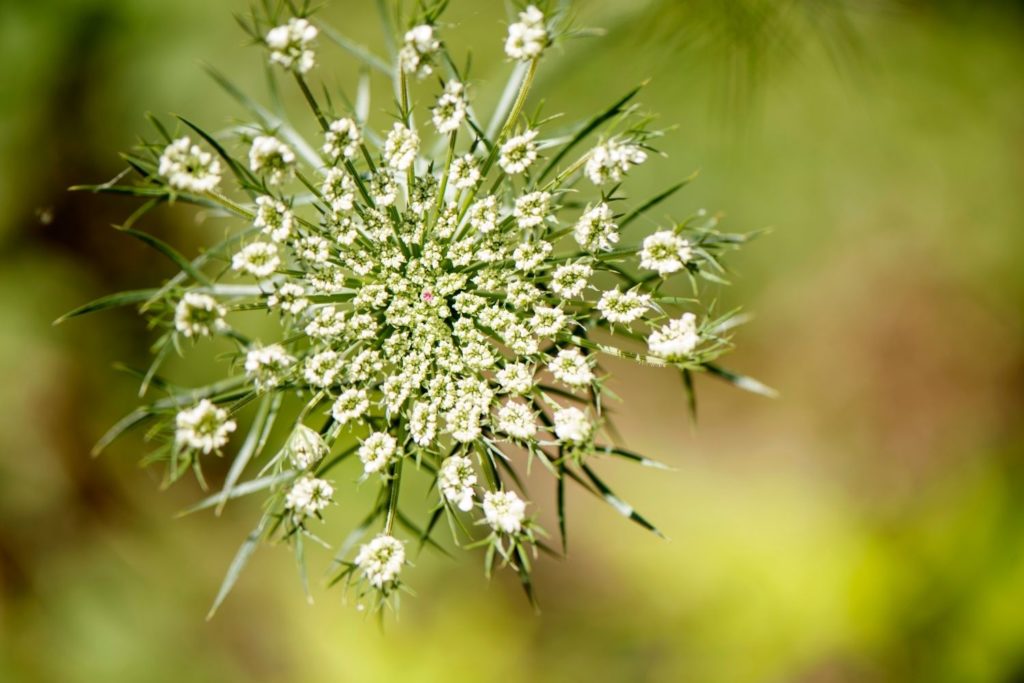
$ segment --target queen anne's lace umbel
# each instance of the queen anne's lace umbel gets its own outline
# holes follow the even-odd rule
[[[221,492],[199,506],[218,506],[241,494],[269,495],[255,538],[281,533],[289,541],[312,535],[309,526],[335,508],[354,504],[330,475],[354,462],[363,485],[379,492],[363,531],[380,524],[381,534],[335,564],[342,579],[361,585],[361,597],[377,607],[399,587],[407,550],[400,537],[432,539],[440,516],[449,516],[459,544],[484,546],[488,571],[496,558],[517,568],[526,585],[540,529],[528,512],[544,507],[515,490],[528,471],[541,469],[565,483],[579,483],[643,526],[654,528],[610,491],[594,469],[602,456],[652,463],[614,443],[606,412],[609,357],[679,371],[692,391],[691,374],[705,371],[752,390],[761,385],[720,369],[713,360],[728,348],[729,317],[715,319],[698,303],[700,279],[723,282],[718,256],[744,239],[716,231],[717,219],[700,212],[682,221],[663,221],[659,204],[677,188],[652,188],[636,203],[624,197],[628,173],[648,160],[657,131],[648,130],[628,97],[597,117],[598,131],[581,124],[555,129],[559,117],[528,118],[527,96],[545,48],[566,36],[566,17],[529,5],[509,27],[504,50],[516,65],[510,92],[488,126],[472,106],[472,88],[447,52],[437,15],[442,4],[424,3],[398,38],[397,63],[389,70],[400,104],[391,121],[370,125],[366,107],[333,111],[306,82],[305,74],[330,60],[313,52],[318,30],[307,16],[253,19],[252,34],[266,45],[269,60],[297,82],[323,132],[319,140],[303,140],[290,123],[253,108],[254,121],[207,152],[188,138],[169,138],[132,157],[133,167],[145,173],[139,190],[108,184],[97,188],[211,206],[232,217],[238,231],[205,252],[146,301],[144,309],[163,330],[153,373],[170,348],[184,351],[210,337],[224,338],[236,351],[221,380],[159,398],[113,431],[150,419],[169,437],[163,456],[172,480],[213,454],[237,453]],[[401,500],[419,497],[416,481],[435,489],[436,508],[425,520],[406,517]],[[254,335],[242,321],[256,312],[268,322]],[[246,436],[231,444],[238,424],[247,425]],[[564,531],[562,494],[555,511]]]

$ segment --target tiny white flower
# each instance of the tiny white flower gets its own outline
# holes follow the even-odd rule
[[[390,173],[385,169],[381,169],[371,177],[369,187],[369,193],[376,206],[380,208],[385,208],[394,204],[398,195],[398,189],[394,179]]]
[[[549,363],[548,368],[556,379],[573,388],[582,388],[590,385],[594,380],[594,374],[588,362],[587,357],[582,354],[578,348],[569,348],[560,350],[553,360]]]
[[[279,243],[285,241],[291,234],[294,223],[294,217],[292,213],[284,203],[269,196],[260,196],[255,199],[256,213],[253,224],[259,228],[275,242]]]
[[[567,316],[564,311],[558,308],[539,306],[534,306],[534,316],[530,320],[530,324],[535,334],[541,337],[553,337],[559,334],[565,327],[567,320]]]
[[[449,172],[449,183],[457,190],[463,190],[472,188],[480,181],[481,177],[480,171],[475,162],[474,158],[470,153],[453,159]]]
[[[455,80],[451,80],[446,84],[444,93],[440,96],[432,112],[432,120],[438,132],[443,135],[456,131],[465,119],[467,112],[467,103],[465,97],[463,84]]]
[[[224,319],[227,310],[222,306],[211,296],[195,292],[186,292],[175,308],[175,327],[178,332],[188,338],[211,336],[216,333],[227,331],[229,328]]]
[[[588,442],[594,432],[594,426],[585,413],[578,408],[571,406],[558,409],[553,415],[554,431],[557,438],[564,442],[577,445],[582,445]]]
[[[584,263],[563,264],[556,268],[552,275],[551,282],[551,289],[557,294],[566,298],[575,298],[582,293],[593,273],[592,267]]]
[[[543,13],[531,4],[524,11],[519,13],[519,21],[509,25],[505,46],[505,52],[510,58],[522,61],[527,61],[537,58],[548,44],[549,38]]]
[[[300,315],[309,307],[310,303],[305,295],[306,293],[304,288],[296,283],[287,282],[280,285],[276,291],[268,297],[268,305],[272,308],[279,308],[283,311],[295,315]]]
[[[295,358],[287,353],[283,346],[279,344],[273,344],[268,346],[253,348],[247,352],[244,368],[247,374],[252,377],[258,389],[263,390],[272,389],[280,384],[285,373],[295,361]]]
[[[496,372],[495,378],[503,392],[520,395],[528,393],[533,388],[534,382],[533,378],[534,374],[531,366],[525,363],[509,363]]]
[[[584,249],[588,251],[608,251],[619,241],[618,227],[613,220],[613,212],[607,204],[602,202],[593,207],[589,207],[580,217],[574,227],[574,237],[577,243]]]
[[[514,251],[512,256],[514,263],[516,269],[525,273],[529,273],[538,269],[553,250],[551,243],[541,240],[531,242],[525,242],[519,245]]]
[[[369,402],[367,392],[363,389],[349,388],[340,394],[332,406],[331,413],[335,421],[342,425],[346,424],[363,416],[369,410]]]
[[[438,473],[438,485],[441,492],[447,500],[463,511],[469,511],[473,505],[473,487],[477,481],[477,476],[473,470],[471,460],[462,456],[450,456],[444,460]]]
[[[526,404],[516,401],[509,401],[500,408],[496,417],[496,426],[498,430],[516,439],[525,440],[531,439],[537,431],[535,415]]]
[[[230,434],[236,430],[236,422],[227,418],[229,413],[207,399],[203,399],[193,407],[179,411],[175,420],[175,441],[177,445],[200,451],[205,454],[217,451],[227,444]]]
[[[189,137],[182,137],[173,142],[165,148],[159,160],[158,173],[167,180],[168,184],[174,189],[187,192],[202,193],[211,192],[218,187],[221,180],[221,163],[210,153],[193,144]]]
[[[535,191],[522,196],[516,200],[513,213],[520,228],[526,229],[536,227],[542,224],[550,218],[551,206],[551,194],[545,191]]]
[[[410,432],[414,442],[420,446],[427,447],[433,443],[437,435],[437,406],[425,401],[419,401],[414,404],[409,417]]]
[[[337,168],[331,168],[326,172],[324,181],[321,186],[322,193],[334,212],[341,213],[351,211],[355,205],[356,193],[356,187],[354,182],[347,172]]]
[[[405,551],[402,542],[391,536],[384,534],[380,534],[368,543],[362,545],[355,559],[355,565],[361,569],[364,577],[371,585],[378,589],[382,589],[395,582],[405,563]]]
[[[467,215],[470,225],[478,232],[482,234],[487,234],[497,229],[498,221],[498,214],[497,201],[494,196],[488,196],[475,202],[471,205]]]
[[[647,153],[640,147],[634,144],[613,139],[596,147],[591,151],[585,166],[584,171],[588,178],[596,185],[621,182],[624,175],[632,166],[641,164],[647,160]]]
[[[484,494],[483,509],[486,521],[495,531],[511,534],[520,533],[525,515],[525,503],[514,491],[489,491]]]
[[[424,24],[411,28],[404,36],[404,43],[399,53],[400,68],[405,72],[414,74],[421,79],[433,73],[433,58],[440,49],[440,41],[436,40],[433,26]]]
[[[671,231],[658,231],[645,238],[640,255],[641,267],[657,271],[661,275],[667,275],[682,269],[686,263],[692,259],[692,248],[687,240]]]
[[[250,170],[254,173],[267,173],[267,182],[271,185],[281,185],[293,177],[295,170],[296,156],[293,150],[289,146],[273,136],[257,136],[252,143],[249,154]]]
[[[308,470],[322,460],[330,452],[327,444],[319,433],[305,425],[299,423],[286,445],[286,451],[292,464],[299,470]]]
[[[307,358],[303,372],[305,378],[308,383],[316,387],[325,388],[331,386],[335,381],[341,369],[341,359],[335,351],[327,350],[314,354]]]
[[[650,305],[651,297],[647,294],[643,294],[633,291],[622,292],[616,288],[608,291],[603,294],[597,305],[598,309],[604,318],[613,323],[628,324],[640,318]]]
[[[325,155],[332,163],[336,163],[343,159],[352,159],[357,155],[362,139],[362,135],[357,123],[352,118],[342,118],[332,122],[325,134],[322,150]]]
[[[307,20],[303,18],[291,18],[287,24],[275,27],[269,31],[265,38],[267,45],[271,50],[270,61],[280,65],[286,69],[293,70],[301,74],[305,74],[315,66],[315,54],[310,47],[318,34],[318,29]]]
[[[285,508],[291,511],[297,523],[308,517],[316,516],[329,505],[334,494],[334,490],[330,483],[322,479],[315,478],[307,475],[297,480],[287,494],[285,501]]]
[[[521,134],[510,138],[500,147],[499,165],[508,175],[517,175],[522,173],[526,170],[536,161],[538,154],[535,139],[538,134],[536,130],[528,130]]]
[[[695,314],[688,312],[683,314],[680,318],[671,320],[665,325],[651,334],[648,339],[649,348],[653,354],[671,361],[683,360],[692,354],[701,341],[700,335],[697,329],[697,320]]]
[[[232,259],[232,270],[247,273],[258,278],[265,278],[274,273],[281,263],[277,248],[274,244],[263,242],[255,242],[248,245],[234,255]]]
[[[387,165],[397,171],[405,171],[410,168],[415,160],[419,147],[419,138],[415,131],[401,123],[395,122],[385,142],[384,154]]]
[[[358,450],[358,455],[364,466],[364,473],[369,474],[380,471],[388,465],[396,454],[397,450],[397,443],[394,437],[385,432],[376,432],[369,435],[362,443]]]

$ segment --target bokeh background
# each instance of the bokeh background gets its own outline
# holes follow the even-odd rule
[[[0,3],[0,622],[0,680],[13,682],[286,681],[1024,681],[1024,249],[1024,9],[1019,3],[754,0],[581,0],[579,23],[608,29],[604,37],[570,42],[558,59],[546,59],[539,87],[552,109],[583,117],[649,76],[642,102],[676,128],[662,143],[668,158],[638,169],[632,187],[658,187],[700,168],[700,179],[671,201],[671,211],[723,210],[734,230],[775,229],[733,260],[736,285],[722,296],[756,314],[728,365],[757,376],[782,392],[775,402],[700,381],[700,421],[690,425],[677,376],[615,366],[620,428],[633,447],[674,465],[674,473],[606,464],[601,471],[671,538],[657,540],[581,491],[571,495],[569,558],[541,561],[537,577],[542,616],[534,616],[512,576],[483,579],[479,556],[450,560],[424,552],[408,576],[418,593],[383,630],[317,583],[307,605],[287,548],[261,549],[216,618],[203,618],[237,545],[256,520],[258,501],[239,501],[223,515],[173,516],[202,494],[191,482],[160,492],[158,474],[137,467],[142,442],[128,438],[96,461],[87,452],[106,426],[133,405],[135,381],[110,369],[114,360],[143,365],[149,337],[129,309],[51,327],[57,315],[102,293],[148,285],[169,273],[166,263],[108,227],[131,212],[129,201],[65,192],[72,183],[104,181],[122,168],[116,153],[147,132],[143,113],[182,113],[214,129],[242,114],[202,72],[201,62],[214,63],[257,95],[264,85],[260,51],[247,47],[230,14],[246,7],[236,0],[8,0]],[[494,0],[452,0],[450,43],[473,46],[481,99],[494,98],[509,67],[499,53],[506,7]],[[210,238],[193,211],[153,213],[144,227],[193,254]],[[334,27],[378,45],[373,2],[334,0],[322,12]],[[355,67],[346,55],[323,40],[320,59],[335,75],[327,82],[351,88]],[[339,539],[356,508],[324,531]],[[537,481],[537,496],[546,502],[549,483]]]

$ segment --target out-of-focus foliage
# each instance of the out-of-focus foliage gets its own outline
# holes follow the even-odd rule
[[[1022,237],[1024,157],[1024,28],[1014,4],[877,5],[849,16],[860,46],[850,78],[829,59],[823,36],[798,34],[802,56],[758,74],[756,108],[730,109],[730,124],[721,123],[722,65],[709,50],[679,50],[674,37],[637,21],[640,12],[669,27],[671,3],[581,2],[580,21],[609,33],[568,47],[569,66],[542,85],[556,108],[580,113],[608,101],[605,82],[650,75],[644,102],[680,127],[664,141],[675,176],[700,168],[700,196],[709,208],[725,207],[737,229],[776,227],[737,263],[736,297],[759,315],[741,334],[737,365],[781,389],[782,399],[771,403],[707,385],[698,429],[688,428],[680,390],[672,379],[613,365],[628,410],[618,420],[627,440],[679,471],[612,471],[672,540],[650,539],[587,497],[573,497],[570,559],[539,565],[543,616],[534,618],[513,581],[483,582],[477,570],[425,553],[415,561],[427,599],[406,601],[401,620],[382,631],[323,589],[307,608],[288,553],[260,553],[214,622],[201,620],[252,514],[241,505],[217,525],[200,516],[168,521],[200,493],[186,488],[157,495],[153,481],[134,465],[141,445],[128,443],[93,462],[87,449],[130,397],[135,382],[108,369],[113,358],[144,359],[132,315],[51,328],[52,318],[93,295],[150,281],[165,266],[107,226],[123,217],[122,206],[63,191],[71,183],[106,179],[121,166],[108,150],[128,147],[145,125],[142,106],[185,113],[212,127],[228,125],[231,108],[197,67],[200,60],[227,65],[235,78],[260,83],[259,54],[242,47],[226,12],[238,3],[51,0],[0,4],[0,56],[7,65],[0,94],[0,542],[0,681],[473,680],[832,681],[1013,681],[1024,673],[1024,437],[1020,425],[1024,371]],[[501,2],[453,2],[453,11],[477,47],[474,70],[500,69]],[[190,213],[171,210],[146,227],[194,249],[210,240]],[[332,22],[368,36],[375,20],[371,3],[337,2],[325,8]],[[665,212],[698,208],[684,191]]]

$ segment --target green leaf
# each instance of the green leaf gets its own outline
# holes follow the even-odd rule
[[[240,574],[258,546],[264,530],[271,516],[268,511],[263,516],[255,529],[250,533],[237,552],[230,566],[214,601],[207,615],[207,620],[211,619],[217,610],[234,586]]]
[[[623,448],[610,446],[597,446],[595,452],[597,453],[621,458],[635,462],[642,466],[651,468],[671,471],[673,468],[661,462],[641,455],[629,450]]]
[[[263,477],[245,482],[232,487],[229,493],[222,491],[210,496],[178,513],[177,517],[181,517],[222,504],[227,500],[238,498],[271,488],[278,484],[293,478],[296,474],[292,469],[280,473]]]
[[[565,509],[565,484],[564,465],[559,466],[560,475],[557,480],[556,485],[556,508],[563,555],[567,554],[567,537]]]
[[[191,262],[169,245],[156,237],[134,229],[114,226],[119,232],[134,237],[163,254],[175,263],[182,270],[198,282],[206,286],[213,286],[208,278],[193,266]]]
[[[616,495],[593,471],[587,464],[580,464],[583,471],[602,497],[618,512],[661,538],[666,538],[656,527],[635,511],[635,509]]]
[[[693,172],[689,177],[665,190],[635,209],[631,212],[619,222],[619,226],[620,230],[624,228],[639,217],[665,200],[690,183],[697,177],[697,173]]]
[[[683,369],[681,373],[687,397],[687,402],[692,421],[697,421],[697,407],[695,387],[694,388],[692,373],[689,369]]]
[[[226,477],[222,491],[222,499],[217,507],[216,514],[220,515],[226,502],[231,497],[231,490],[240,477],[251,458],[258,457],[260,444],[264,442],[264,437],[273,426],[274,420],[272,416],[276,417],[277,409],[281,403],[281,394],[266,394],[261,400],[255,417],[244,442],[235,457]]]
[[[712,363],[702,363],[702,367],[710,373],[715,376],[726,381],[743,390],[770,398],[777,398],[779,395],[777,391],[752,378],[729,371]]]
[[[148,300],[160,290],[154,289],[146,289],[142,290],[135,290],[117,293],[104,296],[78,307],[56,319],[53,324],[58,325],[72,318],[95,312],[143,302]]]

